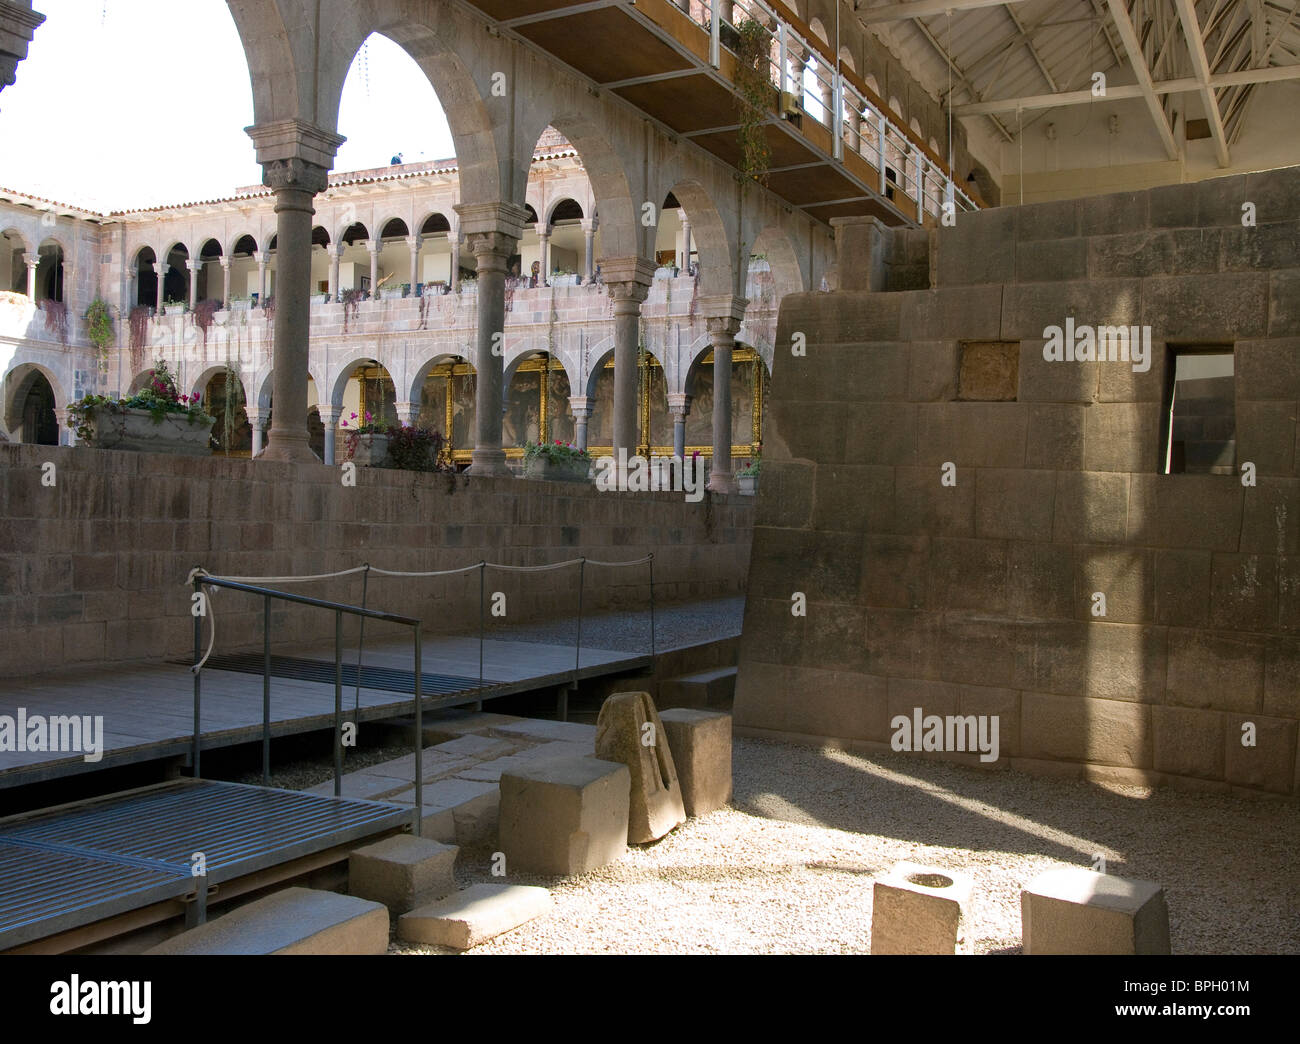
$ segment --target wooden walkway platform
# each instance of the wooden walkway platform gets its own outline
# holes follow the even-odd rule
[[[89,763],[80,752],[0,751],[0,789],[115,766],[189,754],[193,736],[193,677],[186,665],[174,663],[147,663],[73,669],[17,680],[0,680],[0,715],[52,715],[103,716],[103,757]],[[465,705],[521,692],[564,686],[576,676],[573,645],[490,640],[483,643],[483,688],[479,689],[479,642],[477,637],[435,637],[422,641],[423,675],[443,675],[441,690],[424,697],[425,710]],[[262,674],[205,667],[202,673],[202,750],[257,741],[262,737]],[[271,732],[274,737],[332,728],[334,720],[333,643],[329,642],[275,653],[325,664],[325,682],[273,675],[271,690]],[[366,721],[410,715],[413,705],[411,643],[406,639],[366,642],[363,667],[405,672],[407,683],[399,688],[361,687],[357,712],[357,692],[346,674],[343,694],[344,720]],[[650,655],[583,647],[577,673],[580,679],[641,669],[652,663]],[[356,661],[356,646],[343,650],[345,668]]]

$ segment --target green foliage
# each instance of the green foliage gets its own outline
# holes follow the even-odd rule
[[[118,413],[131,409],[148,410],[154,423],[161,424],[167,414],[185,415],[190,424],[201,423],[211,424],[214,419],[199,405],[200,393],[184,396],[178,392],[174,377],[165,361],[160,360],[148,375],[148,384],[133,395],[114,400],[101,395],[88,395],[70,404],[68,408],[79,438],[88,439],[94,435],[90,416],[97,410]]]
[[[540,444],[529,442],[525,445],[524,460],[526,467],[536,461],[544,461],[550,463],[577,467],[583,464],[591,465],[591,458],[588,452],[573,445],[562,443],[559,439],[553,442]]]
[[[765,124],[773,104],[774,89],[769,77],[771,36],[757,20],[747,19],[737,26],[740,38],[737,51],[736,85],[738,92],[739,126],[738,137],[742,155],[740,169],[743,176],[763,185],[769,183],[770,149],[766,135]]]
[[[98,355],[98,364],[100,372],[107,372],[109,350],[116,345],[116,333],[114,328],[111,308],[103,299],[96,297],[92,302],[85,315],[88,340],[96,347]]]
[[[391,426],[387,429],[388,439],[388,461],[393,467],[404,470],[423,471],[438,471],[447,469],[439,461],[445,441],[441,434],[430,429],[408,426]]]
[[[741,477],[753,477],[757,478],[761,472],[761,454],[755,454],[744,468],[737,474]]]

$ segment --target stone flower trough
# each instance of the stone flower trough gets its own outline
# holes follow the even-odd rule
[[[192,422],[186,414],[164,413],[161,422],[156,422],[150,410],[132,408],[112,410],[100,407],[88,412],[84,424],[91,430],[86,440],[91,446],[106,449],[153,452],[177,455],[206,456],[210,454],[210,433],[216,418]]]

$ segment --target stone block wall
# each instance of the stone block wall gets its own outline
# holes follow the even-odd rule
[[[1191,185],[960,215],[957,227],[932,230],[933,290],[797,295],[782,302],[734,714],[740,729],[888,749],[895,715],[999,715],[1001,764],[1098,779],[1296,794],[1300,699],[1300,478],[1297,437],[1300,367],[1300,167]],[[1162,474],[1162,440],[1174,349],[1228,345],[1235,353],[1236,464],[1231,474]],[[1124,362],[1057,362],[1044,359],[1045,329],[1070,317],[1080,324],[1150,325],[1153,362],[1145,373]],[[963,354],[999,342],[1016,367],[966,366],[986,387],[1011,380],[1012,398],[985,391],[989,402],[962,395]],[[796,331],[807,337],[806,357],[788,350]],[[1242,485],[1241,464],[1255,464],[1256,485]],[[1255,204],[1256,227],[1240,223],[1246,202]],[[807,615],[793,613],[801,593]]]
[[[653,551],[656,603],[743,593],[753,510],[750,498],[713,496],[693,505],[674,493],[599,493],[594,486],[358,469],[356,487],[342,487],[339,468],[28,445],[0,444],[0,671],[12,677],[73,665],[192,655],[193,631],[187,573],[197,565],[216,575],[283,576],[330,572],[361,564],[411,571],[451,569],[484,561],[528,567],[584,557],[605,561],[635,559]],[[477,633],[479,614],[479,572],[448,579],[370,578],[368,606],[421,618],[430,631]],[[574,614],[577,600],[577,568],[545,572],[487,571],[486,592],[506,594],[504,620],[488,615],[488,635],[497,624]],[[608,569],[587,565],[583,590],[584,613],[613,608],[644,610],[648,604],[648,567]],[[262,635],[260,600],[236,592],[216,592],[218,652],[261,647]],[[273,612],[273,637],[282,644],[333,639],[332,613],[282,604]],[[362,588],[360,575],[287,588],[325,599],[359,604]],[[366,635],[410,635],[409,629],[367,624]],[[345,619],[345,634],[355,649],[357,622]],[[54,487],[41,484],[46,464],[54,464]]]

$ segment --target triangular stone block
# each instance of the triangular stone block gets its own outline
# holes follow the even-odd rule
[[[637,845],[659,839],[684,822],[686,817],[681,789],[664,728],[650,695],[644,692],[616,693],[605,700],[598,717],[595,747],[596,756],[603,760],[621,762],[629,767],[631,777],[628,841]]]

